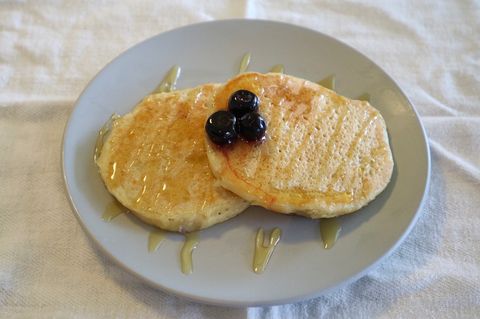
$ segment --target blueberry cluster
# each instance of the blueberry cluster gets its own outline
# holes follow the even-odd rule
[[[218,111],[214,113],[209,117],[205,126],[206,131],[212,142],[218,145],[225,145],[232,144],[239,136],[245,140],[250,141],[260,141],[265,136],[266,126],[265,120],[258,114],[258,109],[259,101],[257,96],[253,93],[247,90],[239,90],[232,94],[228,103],[228,111],[224,110]]]

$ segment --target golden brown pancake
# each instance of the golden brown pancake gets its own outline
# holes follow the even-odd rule
[[[188,232],[204,228],[224,221],[237,215],[248,206],[247,202],[220,186],[209,168],[203,135],[206,118],[209,113],[207,103],[212,98],[219,85],[207,84],[191,89],[150,95],[143,100],[132,112],[116,120],[110,133],[106,139],[97,163],[101,177],[110,193],[142,220],[160,228],[173,231]]]
[[[228,99],[233,92],[242,89],[254,92],[260,100],[259,112],[267,122],[266,140],[262,143],[253,143],[240,140],[227,148],[214,145],[205,134],[210,167],[222,186],[250,202],[281,213],[296,213],[312,218],[332,217],[354,212],[375,198],[388,185],[393,169],[393,161],[384,120],[378,111],[367,102],[348,99],[313,82],[282,74],[244,73],[232,79],[218,89],[210,113],[227,108]]]

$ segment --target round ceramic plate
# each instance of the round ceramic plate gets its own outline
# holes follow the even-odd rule
[[[333,288],[358,279],[395,248],[405,237],[417,219],[428,184],[430,162],[425,133],[412,105],[394,81],[380,68],[367,58],[352,48],[332,38],[312,30],[277,22],[246,20],[233,20],[202,23],[181,28],[158,35],[131,48],[107,65],[90,83],[78,99],[65,131],[63,150],[63,166],[66,185],[70,199],[78,218],[95,242],[120,265],[163,290],[201,302],[217,304],[245,306],[287,303],[317,296]],[[108,223],[100,218],[111,197],[104,187],[92,159],[97,132],[112,113],[124,114],[128,112],[145,96],[155,88],[172,65],[179,64],[183,71],[176,87],[185,88],[208,82],[224,82],[236,73],[241,59],[246,52],[250,52],[252,57],[249,71],[267,72],[274,64],[284,64],[286,73],[302,78],[317,81],[332,73],[336,75],[338,93],[352,98],[365,93],[370,93],[372,104],[379,109],[386,121],[395,163],[393,176],[388,188],[364,209],[340,219],[343,229],[335,246],[328,250],[324,249],[320,238],[318,222],[301,217],[276,214],[253,206],[238,217],[200,232],[198,247],[193,253],[194,272],[188,276],[181,273],[179,255],[184,236],[170,233],[155,253],[147,252],[147,238],[151,228],[130,215],[122,215]],[[252,271],[255,233],[260,226],[268,230],[279,226],[283,231],[283,236],[265,272],[259,275]]]

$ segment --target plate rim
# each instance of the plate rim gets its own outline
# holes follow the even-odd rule
[[[273,20],[263,19],[223,19],[194,23],[169,29],[149,37],[131,46],[114,57],[97,72],[87,83],[73,104],[64,128],[61,145],[61,163],[64,189],[71,208],[82,228],[99,249],[124,270],[138,278],[150,286],[172,295],[181,297],[192,302],[218,306],[247,307],[272,306],[307,301],[342,288],[356,281],[370,272],[395,251],[410,233],[422,214],[427,195],[430,188],[431,170],[431,155],[426,130],[415,106],[398,84],[387,72],[374,61],[357,49],[339,39],[317,30],[296,24]],[[294,296],[266,301],[254,302],[234,301],[226,299],[215,299],[192,294],[162,285],[151,280],[139,272],[129,267],[116,257],[98,241],[92,232],[87,228],[86,224],[78,210],[72,197],[65,166],[65,148],[74,113],[78,108],[80,100],[87,90],[108,67],[122,56],[142,45],[168,33],[176,32],[183,29],[194,28],[209,24],[238,23],[252,23],[250,22],[274,25],[280,25],[291,28],[296,28],[305,32],[312,32],[327,38],[332,41],[337,42],[346,47],[370,62],[388,78],[406,101],[415,115],[415,119],[419,126],[421,132],[422,142],[426,156],[426,171],[423,190],[412,219],[392,246],[390,247],[372,263],[344,280],[339,281],[327,288],[321,289],[314,293],[306,293]]]

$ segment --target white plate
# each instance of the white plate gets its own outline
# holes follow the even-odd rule
[[[385,72],[363,55],[335,39],[305,28],[277,22],[246,20],[232,20],[196,24],[160,34],[137,45],[123,53],[104,68],[90,83],[78,99],[65,131],[63,150],[63,166],[66,185],[71,201],[78,218],[86,230],[101,248],[123,267],[163,290],[205,303],[245,306],[287,303],[317,296],[332,288],[358,279],[395,248],[405,237],[418,217],[429,180],[430,160],[425,133],[413,107],[397,85]],[[194,253],[194,273],[188,276],[181,273],[179,257],[183,236],[171,233],[155,253],[147,253],[147,238],[150,227],[127,215],[122,215],[107,224],[100,217],[111,197],[102,184],[92,160],[92,155],[97,132],[112,113],[124,114],[132,109],[137,102],[154,89],[172,65],[177,64],[182,67],[182,74],[178,82],[179,89],[207,82],[223,82],[235,74],[244,52],[252,52],[251,70],[264,72],[276,64],[284,64],[287,74],[316,81],[332,73],[336,74],[338,93],[354,97],[366,92],[370,93],[372,104],[378,108],[386,120],[395,162],[393,178],[387,189],[376,199],[360,212],[341,218],[343,230],[337,244],[330,250],[323,249],[319,234],[318,222],[299,217],[274,214],[259,208],[251,208],[236,218],[201,232],[199,246]],[[283,230],[283,236],[265,272],[259,276],[252,271],[252,265],[255,232],[259,226],[269,229],[276,226]]]

